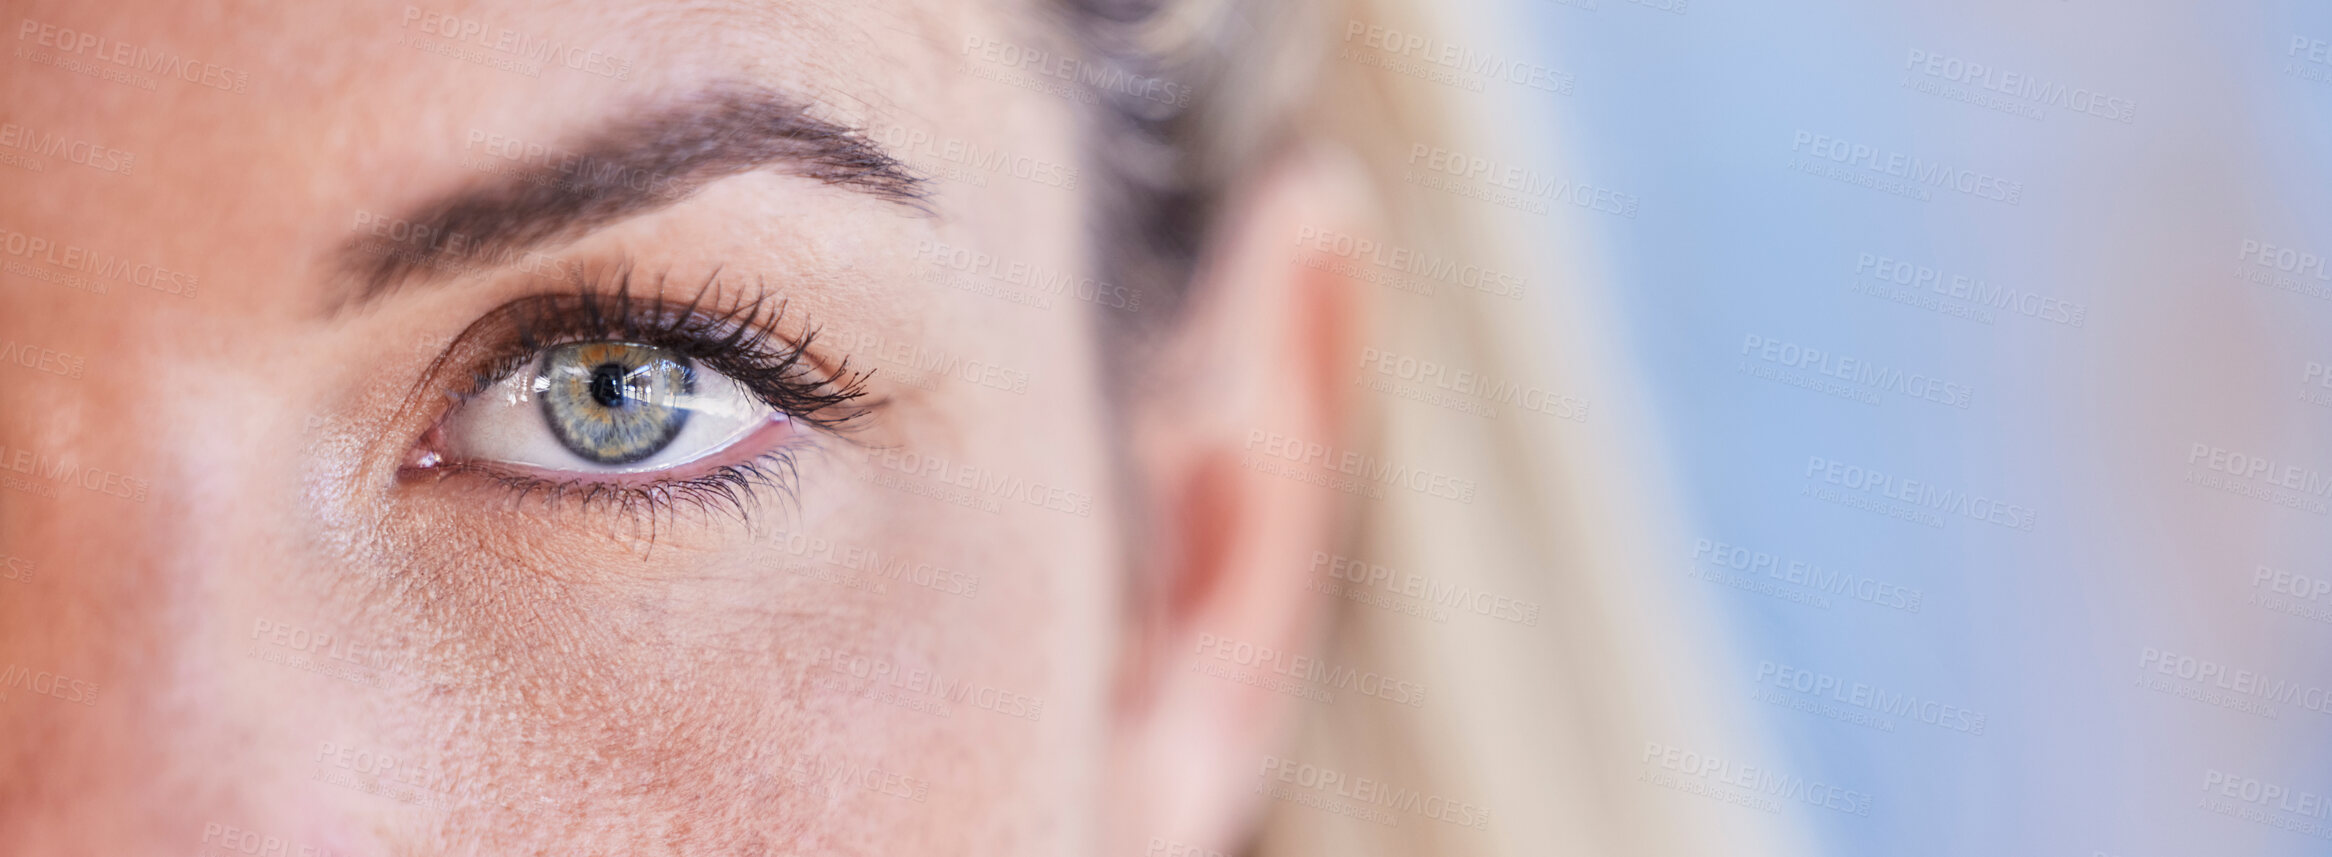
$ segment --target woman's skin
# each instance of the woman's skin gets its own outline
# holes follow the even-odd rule
[[[275,4],[9,2],[0,77],[2,140],[0,341],[57,357],[0,364],[0,547],[12,574],[0,589],[0,854],[377,854],[1148,853],[1233,846],[1260,807],[1253,786],[1287,719],[1289,697],[1197,672],[1201,639],[1301,650],[1318,624],[1302,581],[1332,530],[1339,495],[1241,464],[1269,434],[1336,445],[1357,306],[1346,284],[1285,264],[1299,228],[1368,229],[1357,170],[1297,140],[1233,195],[1186,304],[1132,378],[1103,373],[1101,315],[1127,312],[1108,284],[1049,285],[1090,271],[1093,212],[1076,86],[1046,73],[1070,48],[1046,11],[1016,4],[361,2]],[[445,456],[442,424],[481,359],[471,324],[522,297],[607,292],[622,269],[632,298],[724,311],[754,300],[787,305],[774,334],[796,342],[814,324],[813,365],[866,370],[868,412],[846,431],[792,424],[792,485],[664,503],[515,488]],[[582,47],[530,73],[486,64],[551,43]],[[871,140],[905,163],[898,176],[852,140]],[[146,71],[155,55],[196,71]]]

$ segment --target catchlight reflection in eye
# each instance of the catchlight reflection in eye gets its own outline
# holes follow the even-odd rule
[[[626,473],[661,470],[719,452],[759,427],[784,418],[737,382],[670,350],[636,343],[599,341],[556,345],[457,406],[440,427],[444,455],[457,460],[514,465],[552,471]]]

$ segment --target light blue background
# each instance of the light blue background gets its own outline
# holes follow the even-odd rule
[[[2258,236],[2332,254],[2332,85],[2286,73],[2291,37],[2332,38],[2332,5],[2321,3],[1760,3],[1695,0],[1679,15],[1625,0],[1599,0],[1596,9],[1529,3],[1512,11],[1544,44],[1543,61],[1576,76],[1576,91],[1556,104],[1572,170],[1643,198],[1638,218],[1582,217],[1626,322],[1622,338],[1650,384],[1689,533],[1922,589],[1924,608],[1911,614],[1832,595],[1828,609],[1696,581],[1726,618],[1735,717],[1756,725],[1797,773],[1874,792],[1869,818],[1795,807],[1828,854],[2332,854],[2332,842],[2198,809],[2206,769],[2235,771],[2332,795],[2332,717],[2291,708],[2271,720],[2134,688],[2143,647],[2175,648],[2332,686],[2332,626],[2243,605],[2254,562],[2332,574],[2332,519],[2180,492],[2184,449],[2150,437],[2227,438],[2332,473],[2332,409],[2292,404],[2300,359],[2332,359],[2332,301],[2238,283],[2232,276],[2241,239]],[[1938,530],[1799,496],[1809,456],[1837,459],[2037,509],[2031,533],[1954,518]],[[1977,737],[1901,719],[1889,733],[1750,700],[1759,663],[1786,663],[1986,712],[1989,726]],[[1803,129],[2023,181],[2018,206],[1942,191],[1923,203],[1791,170],[1792,140]],[[2001,311],[1989,326],[1846,290],[1865,251],[2084,304],[2088,320],[2078,329]],[[1887,393],[1877,407],[1748,376],[1736,367],[1745,334],[1774,337],[1971,386],[1965,410]],[[1965,58],[2132,101],[2128,124],[2048,106],[2037,120],[1906,89],[1911,49]],[[2231,533],[2172,510],[2221,502],[2259,528]],[[2261,399],[2256,412],[2214,405],[2230,394]],[[2219,360],[2241,363],[2234,372],[2175,370]]]

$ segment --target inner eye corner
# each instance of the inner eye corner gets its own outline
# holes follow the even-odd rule
[[[441,356],[448,368],[470,364],[463,383],[446,384],[444,409],[412,441],[403,464],[418,476],[476,476],[521,495],[535,492],[639,495],[642,502],[691,489],[697,482],[739,481],[729,492],[755,491],[785,467],[772,463],[835,438],[856,445],[869,412],[883,403],[863,389],[870,374],[817,339],[817,326],[786,310],[783,300],[671,300],[664,294],[622,296],[604,290],[522,297],[478,322]]]

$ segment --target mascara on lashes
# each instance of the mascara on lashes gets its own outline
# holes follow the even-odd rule
[[[407,462],[407,476],[478,474],[522,497],[540,496],[553,502],[570,500],[656,514],[684,504],[744,514],[770,489],[791,501],[798,483],[797,454],[822,436],[847,438],[881,402],[868,399],[866,372],[851,371],[847,359],[829,366],[812,352],[818,329],[806,324],[792,340],[781,337],[787,306],[760,291],[718,309],[708,308],[720,295],[710,277],[684,304],[664,298],[665,278],[655,278],[652,295],[636,294],[628,265],[597,281],[578,277],[576,291],[519,298],[490,312],[457,338],[445,357],[466,351],[484,355],[469,361],[466,384],[447,389],[450,404]],[[558,478],[435,455],[446,416],[495,383],[531,366],[558,347],[598,342],[638,343],[667,351],[731,380],[789,422],[809,428],[745,460],[687,469],[703,471],[684,478],[666,475],[563,473]]]

